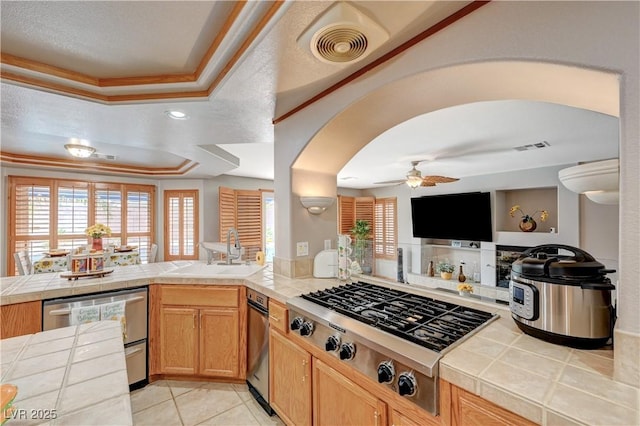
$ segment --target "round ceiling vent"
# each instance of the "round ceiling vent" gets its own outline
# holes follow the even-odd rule
[[[314,54],[320,58],[330,62],[348,62],[356,60],[366,52],[368,45],[367,36],[358,29],[350,27],[332,27],[316,34],[312,42]]]

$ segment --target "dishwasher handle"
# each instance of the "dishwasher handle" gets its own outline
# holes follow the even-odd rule
[[[61,316],[68,315],[72,312],[70,308],[62,308],[64,309],[59,309],[51,310],[48,314],[52,316]],[[126,304],[135,302],[140,301],[145,299],[145,297],[141,296],[131,298],[127,299],[124,300]]]
[[[256,310],[263,315],[268,315],[268,310],[267,310],[262,306],[256,303],[249,299],[247,299],[247,303],[250,309],[251,308],[252,308]]]

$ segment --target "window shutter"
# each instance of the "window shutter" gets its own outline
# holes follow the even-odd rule
[[[254,259],[256,252],[261,251],[263,246],[262,237],[262,192],[253,190],[236,190],[237,228],[242,246],[245,248],[245,259]]]
[[[375,233],[374,206],[375,202],[375,197],[355,197],[355,220],[365,220],[371,227],[374,235]]]
[[[165,196],[165,260],[190,259],[198,259],[197,241],[198,231],[198,190],[166,190]]]
[[[396,252],[397,244],[397,201],[395,197],[392,198],[375,199],[375,231],[374,238],[375,256],[378,258],[395,259],[397,254]]]
[[[351,234],[350,229],[354,226],[355,222],[355,201],[354,197],[343,196],[339,195],[338,198],[338,234]]]
[[[218,204],[219,218],[219,240],[222,242],[226,242],[226,237],[228,229],[236,227],[236,198],[234,189],[223,187],[219,187],[219,200]]]
[[[73,250],[79,247],[87,244],[87,237],[84,230],[89,226],[89,185],[85,182],[62,182],[58,185],[57,192],[57,232],[55,246],[60,249]]]
[[[127,233],[127,245],[138,245],[141,262],[147,263],[149,258],[152,242],[151,238],[154,219],[152,215],[153,210],[152,203],[154,199],[154,191],[151,191],[147,188],[127,188],[126,196],[127,214],[126,213],[127,221],[126,227]]]
[[[122,239],[122,227],[123,205],[122,189],[120,185],[102,184],[96,184],[94,192],[94,220],[90,225],[100,223],[109,226],[112,232],[111,236],[105,239],[105,244],[114,244],[118,245],[126,243]]]

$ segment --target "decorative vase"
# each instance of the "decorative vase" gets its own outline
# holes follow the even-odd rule
[[[460,265],[458,279],[459,283],[460,281],[461,283],[466,281],[466,277],[463,272],[463,267],[464,266]]]
[[[433,261],[430,261],[428,266],[427,275],[427,276],[432,277],[434,277],[435,273],[434,272],[434,268]]]
[[[440,275],[442,279],[449,280],[452,278],[452,272],[446,272],[442,271],[441,273],[440,271]]]
[[[468,297],[472,294],[470,292],[464,291],[459,291],[459,295],[464,297]]]
[[[98,251],[104,250],[103,249],[103,242],[102,238],[93,238],[92,241],[92,249]]]
[[[524,219],[520,221],[519,226],[520,230],[524,232],[532,232],[536,229],[537,225],[537,224],[533,218],[529,218],[528,220]]]

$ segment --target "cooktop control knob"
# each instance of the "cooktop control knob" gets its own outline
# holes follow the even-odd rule
[[[390,361],[384,361],[379,364],[377,372],[378,376],[378,383],[391,383],[395,376],[395,371],[393,363]]]
[[[352,343],[343,343],[340,348],[340,351],[339,356],[341,360],[350,360],[354,358],[356,350],[355,347],[356,346]]]
[[[301,336],[310,336],[313,332],[314,328],[313,323],[306,321],[304,321],[300,327],[299,332]]]
[[[299,330],[304,321],[302,317],[295,317],[292,321],[290,325],[291,330]]]
[[[404,372],[399,374],[398,385],[398,391],[401,396],[412,396],[416,393],[417,387],[415,376],[410,372]]]
[[[325,343],[325,350],[328,352],[332,352],[338,350],[340,347],[340,337],[338,336],[333,335],[328,337],[327,341]]]

